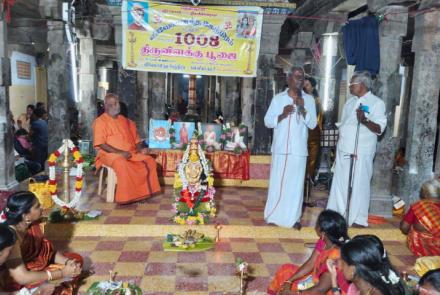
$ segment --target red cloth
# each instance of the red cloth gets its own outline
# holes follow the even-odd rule
[[[228,179],[249,180],[250,178],[249,166],[250,160],[250,153],[246,152],[241,154],[237,154],[224,151],[218,151],[211,153],[206,153],[206,158],[211,161],[213,170],[214,177],[220,179]],[[151,152],[156,155],[156,162],[160,168],[159,167],[159,172],[162,176],[169,177],[173,177],[176,171],[178,163],[179,163],[183,156],[183,151],[177,150],[155,150]]]

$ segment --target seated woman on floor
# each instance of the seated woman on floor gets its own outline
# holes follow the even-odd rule
[[[324,210],[319,214],[316,226],[316,231],[319,237],[312,254],[306,262],[301,267],[291,264],[285,264],[278,269],[268,289],[268,294],[295,294],[301,292],[301,294],[332,294],[331,289],[331,277],[326,264],[327,259],[338,259],[340,254],[339,248],[348,240],[347,227],[345,219],[337,212],[330,210]],[[338,277],[338,284],[345,293],[348,287],[348,283],[343,277],[342,272]]]
[[[3,223],[4,224],[0,224],[0,271],[1,273],[2,266],[8,258],[11,252],[16,241],[16,236],[14,232],[10,227]],[[31,294],[48,295],[52,294],[56,286],[52,284],[44,284],[35,289],[30,290],[23,288],[18,292],[13,294],[19,295],[24,294]],[[4,291],[0,289],[0,292]]]
[[[434,179],[424,183],[421,188],[420,195],[421,200],[413,203],[401,222],[400,224],[400,228],[403,233],[408,235],[407,241],[409,249],[417,256],[433,256],[440,255],[440,180]]]
[[[418,284],[419,286],[419,294],[422,295],[440,295],[440,269],[435,269],[427,272],[423,275]]]
[[[65,295],[72,294],[78,283],[77,279],[81,271],[82,257],[77,254],[67,254],[63,255],[55,250],[51,242],[44,237],[38,221],[41,217],[42,211],[38,200],[33,193],[25,191],[12,194],[8,199],[3,213],[5,218],[4,223],[15,233],[17,240],[14,245],[9,256],[0,272],[0,288],[8,292],[14,292],[19,290],[24,287],[31,289],[47,281],[58,280],[66,278],[75,278],[68,282],[64,282],[55,288],[53,294],[61,294]]]
[[[338,261],[328,259],[327,265],[332,278],[332,289],[334,295],[339,295],[342,293],[337,283],[337,276],[336,263],[343,274],[345,279],[352,282],[347,291],[346,295],[396,295],[411,294],[405,289],[401,279],[390,263],[388,256],[380,239],[373,235],[359,235],[348,242],[341,247],[341,259]]]

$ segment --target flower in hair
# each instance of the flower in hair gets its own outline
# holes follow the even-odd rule
[[[392,270],[390,270],[389,273],[388,278],[391,282],[394,285],[398,283],[399,283],[400,279],[398,275]]]
[[[0,213],[0,223],[2,223],[6,222],[7,218],[5,212],[3,212],[7,210],[6,209]]]

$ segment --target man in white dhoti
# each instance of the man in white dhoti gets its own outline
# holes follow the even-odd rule
[[[368,215],[370,199],[370,186],[373,170],[373,161],[376,150],[377,137],[382,134],[386,127],[387,119],[385,113],[385,105],[382,100],[370,92],[372,82],[369,72],[358,72],[353,75],[349,85],[350,91],[354,96],[349,99],[344,105],[341,122],[336,125],[339,127],[339,138],[337,146],[337,150],[334,174],[328,202],[327,209],[332,209],[347,217],[347,208],[348,190],[350,167],[350,153],[358,156],[354,159],[353,171],[353,188],[350,203],[348,222],[350,226],[359,227],[364,227],[368,226]],[[356,134],[358,122],[360,123],[357,151],[355,149]]]
[[[274,129],[272,148],[272,159],[268,197],[265,209],[264,215],[266,223],[272,223],[284,227],[290,227],[301,228],[300,220],[302,211],[304,180],[308,151],[307,153],[307,147],[308,129],[312,129],[316,127],[317,122],[314,98],[302,91],[304,82],[304,70],[300,67],[293,67],[287,77],[288,89],[274,96],[264,119],[266,127]]]

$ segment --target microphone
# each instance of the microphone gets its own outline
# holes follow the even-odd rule
[[[365,113],[369,114],[369,107],[367,105],[363,105],[361,102],[358,108],[360,110],[364,112]]]

